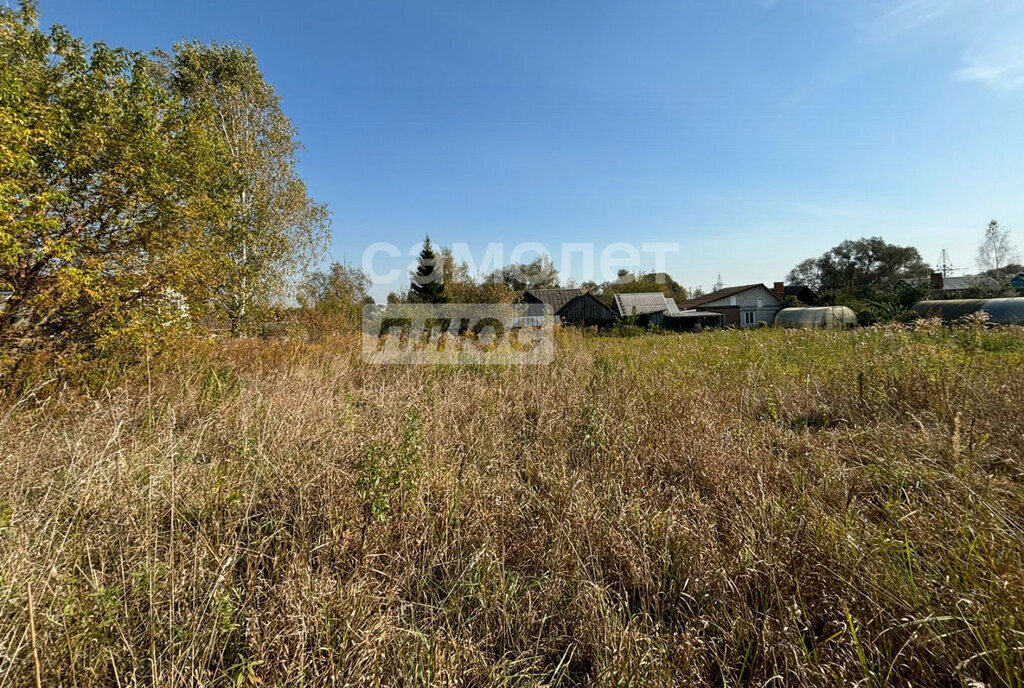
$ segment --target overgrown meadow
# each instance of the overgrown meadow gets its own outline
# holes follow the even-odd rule
[[[912,332],[893,327],[846,332],[758,331],[613,338],[559,332],[554,364],[517,367],[370,366],[360,361],[358,342],[192,341],[125,372],[99,368],[73,382],[40,377],[3,397],[0,414],[0,686],[627,685],[863,685],[1018,686],[1024,683],[1024,333],[1017,329],[924,327]]]

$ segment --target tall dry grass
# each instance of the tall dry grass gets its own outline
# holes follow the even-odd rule
[[[195,685],[967,685],[1016,686],[1024,683],[1024,490],[1020,457],[1024,456],[1024,335],[1017,331],[924,329],[911,333],[889,328],[837,333],[765,331],[619,339],[562,334],[553,365],[515,368],[380,367],[361,364],[355,343],[195,342],[103,385],[42,384],[7,397],[0,415],[0,685],[74,686]]]

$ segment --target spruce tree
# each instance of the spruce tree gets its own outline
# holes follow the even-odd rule
[[[426,236],[419,256],[417,269],[411,276],[411,295],[415,301],[426,303],[447,303],[444,287],[442,266],[433,250],[429,236]]]

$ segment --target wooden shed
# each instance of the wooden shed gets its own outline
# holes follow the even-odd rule
[[[536,289],[528,290],[523,293],[523,302],[527,304],[542,304],[551,306],[552,310],[556,313],[571,301],[581,295],[580,289],[568,288],[559,288],[555,289]]]
[[[616,313],[603,304],[591,292],[581,293],[579,289],[537,289],[524,292],[523,301],[528,304],[543,304],[552,307],[556,321],[566,325],[591,326],[603,327],[612,324],[618,317]]]
[[[612,325],[618,318],[617,314],[606,306],[591,293],[586,292],[572,299],[556,312],[556,319],[560,319],[566,325],[596,326],[600,327]]]

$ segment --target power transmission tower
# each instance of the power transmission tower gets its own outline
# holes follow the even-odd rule
[[[960,269],[953,266],[947,250],[944,248],[941,252],[937,267],[938,271],[945,277],[949,276],[954,272],[960,270]]]

